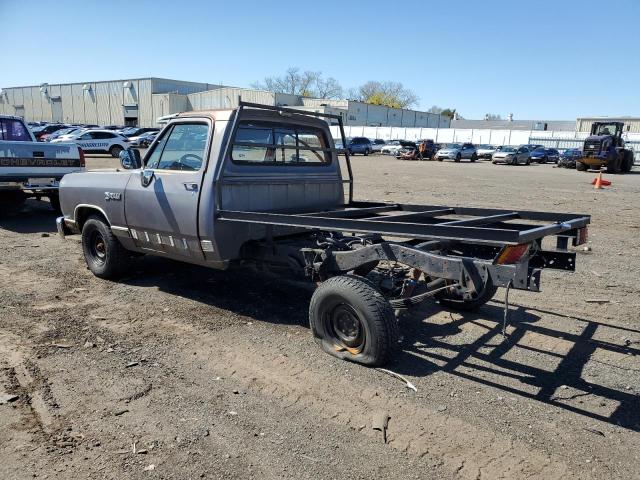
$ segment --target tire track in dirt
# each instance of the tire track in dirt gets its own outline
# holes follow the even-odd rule
[[[189,336],[190,347],[207,352],[207,364],[212,376],[224,375],[238,380],[270,402],[276,401],[293,416],[311,414],[340,425],[357,428],[362,425],[369,426],[363,431],[370,436],[375,435],[370,429],[372,411],[382,410],[389,412],[391,418],[387,435],[389,446],[417,457],[427,457],[440,462],[452,473],[468,479],[533,478],[543,479],[588,478],[588,472],[582,472],[578,475],[570,471],[562,460],[531,448],[522,443],[501,436],[492,431],[482,430],[457,418],[441,414],[410,400],[388,397],[373,388],[352,383],[339,376],[328,376],[309,367],[301,367],[302,359],[276,354],[260,354],[261,349],[231,332],[223,331],[214,336],[185,325],[165,322],[154,327],[159,331],[163,329],[180,330],[180,339]]]

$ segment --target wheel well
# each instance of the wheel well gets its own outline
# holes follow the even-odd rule
[[[84,224],[89,217],[93,215],[97,216],[103,219],[106,224],[110,226],[110,223],[106,217],[105,214],[95,207],[87,206],[82,207],[78,207],[76,211],[75,216],[76,225],[78,229],[82,230]]]

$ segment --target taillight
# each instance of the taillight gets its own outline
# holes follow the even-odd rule
[[[78,148],[80,163],[80,167],[85,167],[85,156],[83,151],[79,146]]]
[[[522,259],[526,254],[529,250],[531,244],[519,244],[515,245],[510,245],[505,247],[500,253],[496,261],[496,264],[512,264],[516,263]]]

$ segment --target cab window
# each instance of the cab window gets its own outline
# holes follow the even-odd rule
[[[22,122],[18,120],[10,119],[0,119],[0,140],[15,141],[31,141],[31,138],[27,130]]]
[[[207,124],[201,123],[178,123],[169,128],[164,134],[153,150],[148,158],[146,167],[152,169],[166,170],[193,171],[199,170],[202,166],[207,142],[209,128]]]
[[[328,149],[328,143],[323,131],[312,127],[296,126],[265,122],[243,121],[239,126],[235,134],[231,156],[233,163],[265,165],[325,165],[330,163],[331,159]]]

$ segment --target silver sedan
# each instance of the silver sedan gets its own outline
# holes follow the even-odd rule
[[[528,148],[524,146],[514,147],[508,146],[503,147],[492,155],[492,163],[496,164],[500,163],[504,164],[517,165],[519,164],[530,165],[530,152]]]

